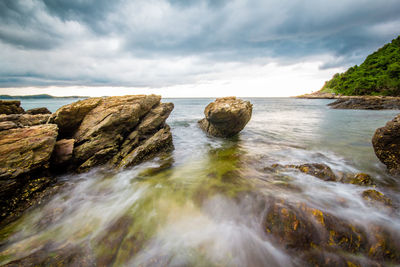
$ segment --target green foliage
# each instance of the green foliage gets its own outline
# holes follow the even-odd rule
[[[346,72],[335,74],[331,80],[327,81],[321,91],[326,92],[333,92],[337,94],[348,95],[375,95],[396,96],[400,96],[400,35],[390,43],[385,45],[372,54],[368,56],[364,62],[359,66],[356,65],[349,68]]]

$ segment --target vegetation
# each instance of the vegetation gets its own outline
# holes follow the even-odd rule
[[[321,91],[321,92],[334,93],[344,95],[373,95],[396,96],[400,96],[400,36],[368,56],[364,62],[359,66],[350,67],[346,72],[335,74],[331,80],[327,81]]]

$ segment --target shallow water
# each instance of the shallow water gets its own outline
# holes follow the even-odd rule
[[[353,185],[322,181],[314,177],[292,170],[273,172],[267,168],[273,164],[325,163],[335,172],[367,172],[377,180],[379,190],[392,198],[395,205],[399,202],[399,186],[397,181],[386,174],[384,165],[377,160],[371,145],[371,139],[375,129],[382,126],[399,112],[393,111],[332,110],[325,106],[330,100],[314,100],[282,98],[259,98],[250,100],[253,104],[253,116],[246,128],[236,137],[230,139],[208,138],[197,126],[197,122],[203,115],[204,107],[213,99],[164,99],[175,103],[175,108],[167,122],[171,126],[175,148],[173,152],[130,169],[117,172],[100,168],[84,174],[63,176],[58,179],[65,183],[64,189],[47,203],[25,213],[23,217],[0,232],[0,265],[32,255],[54,259],[68,251],[77,262],[89,265],[140,266],[301,266],[295,256],[277,244],[262,228],[262,222],[268,205],[264,199],[270,196],[296,203],[303,203],[365,226],[372,223],[388,227],[396,232],[400,232],[400,216],[397,211],[366,205],[361,196],[362,191],[369,188]],[[64,265],[77,265],[74,261],[68,260]],[[40,103],[40,106],[50,106],[50,103]]]

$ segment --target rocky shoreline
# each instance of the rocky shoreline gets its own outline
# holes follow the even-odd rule
[[[333,109],[353,109],[376,110],[391,109],[395,110],[400,109],[400,97],[380,96],[345,96],[337,95],[329,93],[314,93],[310,94],[297,96],[294,98],[305,99],[335,99],[337,100],[327,105]]]
[[[123,168],[135,165],[158,154],[173,149],[172,136],[169,126],[165,122],[174,107],[173,103],[161,103],[161,96],[153,95],[138,95],[133,96],[90,98],[73,103],[62,107],[50,116],[47,109],[43,108],[25,112],[20,106],[20,101],[0,101],[0,111],[5,114],[0,115],[0,179],[0,221],[4,220],[9,221],[18,215],[14,211],[21,211],[37,202],[37,197],[44,197],[48,193],[42,193],[56,183],[55,177],[59,174],[70,172],[84,172],[100,165],[107,165],[113,168]]]

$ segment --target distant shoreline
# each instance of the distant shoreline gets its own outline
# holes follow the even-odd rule
[[[62,99],[81,98],[89,98],[89,96],[54,96],[46,94],[41,94],[37,95],[0,95],[0,99],[3,100],[7,100],[26,99]]]

